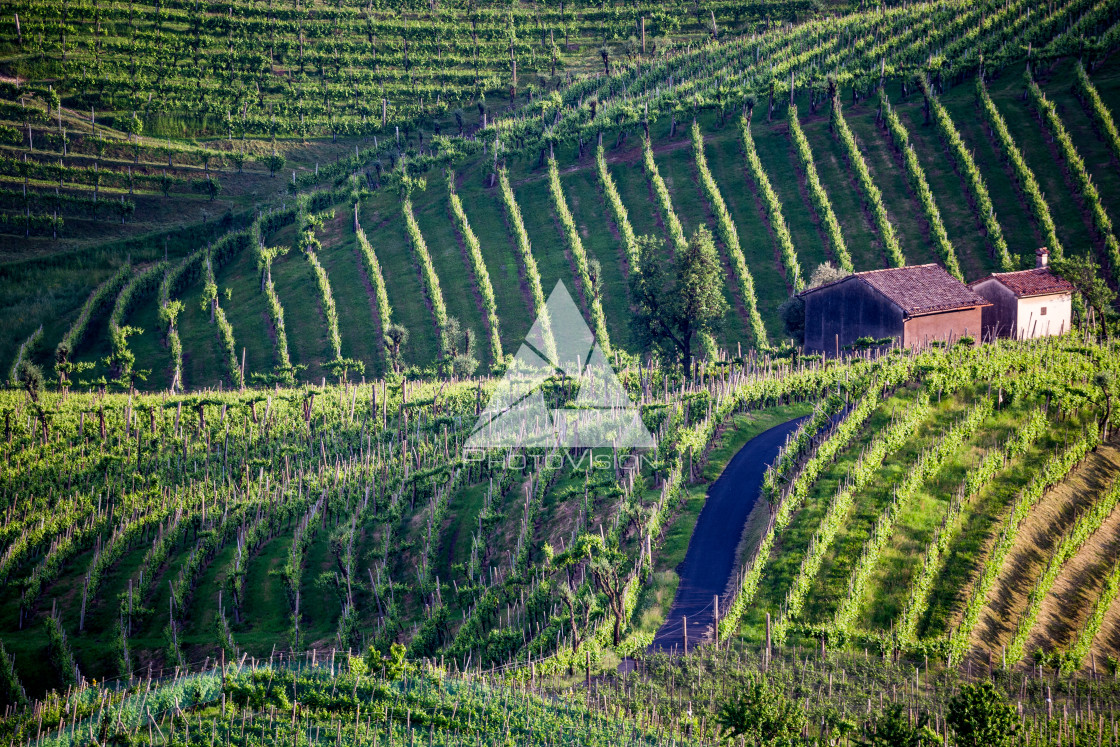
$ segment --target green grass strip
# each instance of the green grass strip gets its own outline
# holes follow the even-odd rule
[[[1095,430],[1082,436],[1062,452],[1052,455],[1016,500],[991,551],[984,561],[980,575],[974,584],[960,623],[950,636],[948,647],[948,660],[951,665],[960,662],[969,649],[972,631],[978,623],[988,597],[995,585],[1003,565],[1010,553],[1022,523],[1029,512],[1049,487],[1061,481],[1100,440]]]
[[[1035,410],[1026,422],[1004,448],[990,450],[978,464],[970,470],[962,486],[961,497],[952,501],[940,526],[929,544],[923,557],[922,568],[911,584],[906,602],[895,629],[901,641],[905,643],[916,643],[918,626],[929,605],[929,598],[933,585],[944,566],[945,557],[961,526],[959,519],[965,506],[972,502],[989,483],[996,474],[1005,468],[1010,459],[1020,455],[1045,432],[1048,423],[1043,410]]]
[[[887,96],[884,91],[880,91],[880,100],[883,110],[883,117],[894,144],[901,154],[911,187],[918,197],[930,229],[930,238],[947,271],[960,281],[964,280],[954,248],[949,238],[924,170],[910,141],[908,132],[898,116],[894,111]]]
[[[1019,619],[1013,636],[1007,650],[1007,662],[1019,662],[1024,657],[1026,645],[1040,613],[1043,602],[1052,589],[1066,563],[1075,556],[1089,538],[1096,533],[1120,502],[1120,481],[1115,481],[1104,495],[1099,497],[1078,517],[1069,531],[1062,539],[1035,586],[1030,593],[1027,607]]]
[[[566,239],[577,269],[585,301],[591,313],[591,324],[594,329],[596,340],[605,354],[610,355],[610,342],[606,327],[604,314],[599,295],[599,289],[592,283],[588,258],[573,217],[568,206],[560,180],[558,167],[555,158],[549,157],[548,164],[550,193]]]
[[[1049,209],[1035,175],[1026,162],[1020,149],[1015,143],[1005,120],[990,97],[982,78],[977,78],[976,88],[981,110],[997,141],[1011,165],[1018,186],[1026,200],[1052,256],[1056,259],[1062,257],[1063,249],[1056,233],[1056,228]]]
[[[716,228],[721,240],[727,249],[729,259],[738,281],[740,294],[747,308],[749,324],[753,339],[751,344],[758,349],[764,349],[769,342],[758,307],[753,278],[745,261],[736,227],[708,165],[704,149],[704,140],[698,124],[694,119],[691,132],[694,156],[702,187],[711,209],[716,219]]]
[[[779,244],[780,254],[786,274],[786,280],[796,294],[804,290],[805,284],[789,230],[782,214],[781,202],[772,187],[758,155],[749,125],[745,118],[740,118],[740,131],[745,151],[750,174],[762,196],[772,231]]]
[[[1000,224],[995,216],[994,208],[984,179],[971,153],[965,145],[948,112],[938,99],[930,94],[928,82],[922,81],[934,123],[953,157],[959,171],[963,175],[977,212],[986,231],[988,242],[1003,271],[1011,271],[1017,268],[1010,255]]]
[[[481,294],[489,331],[491,356],[495,364],[503,359],[503,354],[500,337],[499,320],[492,283],[483,258],[479,241],[471,227],[462,206],[462,203],[455,189],[455,173],[448,168],[447,175],[447,183],[451,208],[457,227],[465,242],[477,286]]]
[[[1070,173],[1091,215],[1095,227],[1103,239],[1107,256],[1115,279],[1120,279],[1120,244],[1115,235],[1111,219],[1107,213],[1099,193],[1083,161],[1059,116],[1056,107],[1044,94],[1027,70],[1025,74],[1027,81],[1029,98],[1034,107],[1038,110],[1047,128],[1057,143]]]
[[[841,104],[838,97],[832,101],[830,125],[844,149],[849,165],[855,173],[866,198],[868,208],[871,213],[891,266],[902,267],[906,265],[906,260],[901,250],[898,239],[885,208],[881,192],[871,176],[868,166],[848,125],[843,116]]]
[[[854,272],[852,260],[842,235],[841,227],[819,177],[808,141],[800,127],[796,105],[790,105],[788,113],[788,120],[791,139],[793,140],[798,157],[806,176],[806,181],[814,208],[824,223],[829,242],[840,266],[849,272]]]

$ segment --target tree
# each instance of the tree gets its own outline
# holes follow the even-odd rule
[[[1051,265],[1052,272],[1072,283],[1087,305],[1092,308],[1101,325],[1104,337],[1107,341],[1108,335],[1107,316],[1116,297],[1116,293],[1110,289],[1101,275],[1099,267],[1091,258],[1087,257],[1069,257],[1054,260]]]
[[[41,369],[36,365],[25,359],[20,361],[19,365],[16,371],[16,380],[26,391],[32,402],[37,403],[44,384],[44,377]]]
[[[121,129],[129,134],[129,141],[132,141],[140,136],[143,130],[143,122],[135,112],[132,112],[131,116],[121,123]]]
[[[166,323],[169,332],[175,329],[178,317],[182,310],[183,304],[181,300],[175,299],[167,301],[160,309],[159,312],[160,319]]]
[[[936,745],[939,740],[937,733],[930,728],[928,714],[921,714],[915,723],[911,723],[910,717],[901,704],[894,703],[889,705],[885,712],[868,721],[867,728],[868,738],[859,743],[865,747],[918,747]]]
[[[607,45],[603,45],[598,51],[604,65],[606,75],[610,76],[610,50]]]
[[[476,340],[474,331],[468,328],[464,329],[457,317],[448,317],[447,322],[443,330],[443,337],[446,347],[446,358],[450,363],[450,372],[455,378],[460,379],[468,378],[477,370],[479,363],[475,353]]]
[[[1014,709],[991,682],[983,682],[976,684],[965,684],[950,701],[946,721],[955,736],[955,744],[959,747],[1008,747],[1013,743],[1020,727]]]
[[[264,158],[264,162],[270,173],[270,177],[274,177],[277,172],[284,167],[285,161],[285,157],[275,152],[274,153]]]
[[[579,539],[575,547],[574,558],[581,558],[587,561],[587,569],[591,574],[597,589],[606,595],[613,620],[612,640],[615,647],[621,642],[622,626],[625,615],[625,599],[628,581],[620,567],[625,557],[618,549],[605,543],[602,537],[596,534],[584,534]]]
[[[365,373],[365,364],[361,360],[339,357],[322,366],[334,376],[338,378],[340,384],[345,383],[348,379],[348,375],[351,370],[355,371],[359,376]]]
[[[807,288],[815,288],[844,278],[851,274],[847,271],[828,262],[819,264],[811,275]]]
[[[677,356],[685,369],[691,364],[694,340],[700,335],[716,331],[728,307],[722,292],[723,271],[710,231],[702,225],[693,234],[684,251],[679,254],[672,272],[667,269],[661,258],[664,254],[662,240],[649,236],[639,237],[640,254],[644,259],[639,269],[631,277],[631,287],[636,309],[632,322],[636,337],[645,347],[657,348],[668,358]]]
[[[775,689],[765,679],[759,679],[747,683],[722,704],[715,718],[725,739],[743,737],[747,743],[761,747],[775,747],[795,744],[806,723],[806,716],[800,703],[789,699]]]
[[[365,664],[369,670],[375,672],[383,670],[385,679],[391,682],[400,681],[411,668],[411,666],[405,657],[406,650],[403,644],[393,642],[390,646],[388,651],[384,653],[374,646],[368,648],[365,655]]]
[[[58,384],[60,389],[65,392],[74,376],[79,373],[92,369],[94,364],[90,362],[76,362],[70,360],[71,350],[68,344],[61,341],[56,348],[55,355],[55,370],[58,377]]]
[[[58,92],[51,86],[46,93],[47,116],[49,117],[52,109],[60,114],[61,98]]]
[[[409,337],[409,330],[401,324],[390,324],[384,333],[385,343],[389,353],[391,363],[395,372],[400,372],[402,363],[401,352],[402,347],[407,344]]]

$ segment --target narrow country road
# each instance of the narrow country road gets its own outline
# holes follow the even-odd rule
[[[798,427],[804,416],[776,426],[752,438],[738,451],[718,478],[711,486],[691,537],[684,561],[677,568],[680,580],[671,610],[649,648],[650,652],[682,649],[684,641],[683,618],[687,617],[690,646],[709,635],[713,620],[713,596],[723,593],[735,570],[735,553],[748,517],[758,499],[765,470],[777,456],[788,435]]]

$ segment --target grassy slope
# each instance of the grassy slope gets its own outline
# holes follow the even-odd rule
[[[457,189],[469,222],[479,241],[484,260],[490,275],[498,311],[503,351],[513,355],[530,328],[533,318],[531,297],[514,240],[506,223],[497,186],[489,188],[489,170],[484,163],[480,162],[472,167],[457,172]]]
[[[746,263],[753,277],[759,310],[768,333],[773,339],[781,339],[783,334],[777,308],[788,298],[789,288],[781,273],[776,247],[767,231],[765,220],[746,169],[746,163],[738,133],[734,131],[729,137],[707,139],[706,152],[710,168],[734,221]]]
[[[1064,125],[1073,140],[1094,184],[1104,200],[1106,211],[1112,220],[1115,233],[1117,222],[1120,218],[1120,206],[1115,199],[1120,193],[1120,170],[1109,146],[1102,138],[1094,116],[1071,90],[1068,81],[1073,79],[1073,63],[1063,61],[1057,65],[1049,76],[1040,75],[1048,97],[1054,102]],[[1107,259],[1102,249],[1103,241],[1093,230],[1094,246],[1098,251],[1098,261],[1103,265],[1107,265]],[[1117,117],[1115,105],[1112,101],[1113,120]]]
[[[907,99],[894,101],[895,109],[908,132],[916,154],[925,174],[950,240],[953,245],[966,281],[978,279],[999,268],[989,249],[976,213],[969,201],[967,187],[955,169],[955,161],[947,151],[933,123],[925,124],[922,96],[912,95]]]
[[[1009,408],[986,420],[973,438],[955,453],[949,456],[939,472],[925,483],[916,500],[900,515],[890,542],[885,546],[869,592],[864,598],[865,619],[871,629],[886,631],[901,612],[908,595],[912,579],[921,568],[920,561],[942,520],[949,504],[972,465],[982,459],[987,447],[998,447],[1011,437],[1016,425],[1022,422],[1024,411],[1019,408]]]
[[[902,162],[887,134],[875,121],[877,109],[873,102],[863,102],[855,107],[847,103],[844,108],[844,116],[858,143],[872,177],[882,193],[883,202],[907,263],[911,265],[935,262],[937,258],[927,238],[928,228],[924,220],[920,205],[910,189]]]
[[[469,258],[456,235],[448,201],[448,194],[441,173],[432,172],[429,176],[429,187],[425,193],[414,198],[416,217],[435,267],[449,316],[458,318],[463,330],[473,330],[476,340],[476,355],[483,371],[491,362],[480,293],[475,282]]]
[[[872,480],[857,497],[849,514],[825,558],[805,608],[804,617],[808,620],[821,622],[830,617],[837,607],[847,597],[849,577],[860,557],[863,547],[879,517],[892,500],[895,487],[905,476],[923,449],[929,446],[935,438],[956,421],[964,409],[961,402],[946,397],[925,419],[916,436],[912,437],[902,448],[888,455]],[[906,407],[911,400],[903,395],[891,404],[895,407]]]
[[[323,240],[324,247],[319,253],[320,260],[329,277],[339,319],[339,331],[343,356],[363,361],[366,366],[365,377],[371,378],[384,371],[380,321],[376,317],[376,299],[368,286],[349,211],[340,211],[341,215],[325,227],[330,231],[329,240]]]
[[[706,199],[697,182],[695,162],[687,128],[683,126],[678,129],[678,139],[655,156],[659,171],[671,194],[674,206],[686,235],[690,237],[700,225],[707,225],[718,245],[714,223],[708,219],[709,212]],[[733,274],[727,273],[723,280],[723,294],[729,308],[722,321],[722,328],[716,338],[719,345],[734,352],[736,343],[749,335],[746,318],[736,310],[735,278]]]
[[[434,319],[427,305],[418,267],[414,262],[399,204],[389,191],[384,190],[362,205],[360,221],[381,265],[394,322],[405,325],[410,331],[409,341],[402,351],[402,356],[407,365],[428,365],[436,360],[439,348]]]
[[[266,296],[260,291],[260,280],[251,251],[244,251],[232,262],[223,267],[217,274],[217,278],[222,307],[232,324],[239,362],[243,347],[246,355],[246,378],[254,373],[265,373],[272,370],[278,363],[273,329]],[[225,292],[228,287],[232,294],[231,300],[226,300]]]
[[[1069,255],[1081,255],[1090,244],[1090,223],[1081,210],[1070,182],[1067,178],[1055,145],[1049,142],[1050,138],[1033,109],[1019,98],[1024,89],[1021,68],[1017,66],[1004,72],[1001,77],[989,83],[989,90],[996,105],[1006,121],[1011,134],[1033,172],[1048,204],[1056,227],[1058,237]]]
[[[772,339],[783,337],[777,308],[787,295],[773,238],[744,167],[737,127],[731,117],[721,128],[712,113],[701,118],[710,167],[737,227],[745,257],[754,278],[760,311]],[[495,290],[504,349],[513,354],[532,321],[531,300],[497,191],[489,187],[490,160],[481,156],[457,165],[460,194],[483,251]],[[395,320],[406,325],[413,335],[404,353],[407,363],[427,366],[436,360],[437,336],[392,189],[374,194],[362,208],[362,221],[384,269]],[[603,265],[603,300],[611,336],[626,347],[631,340],[623,252],[596,179],[590,151],[577,161],[574,147],[558,149],[565,194],[589,254]],[[1094,234],[1038,120],[1018,97],[1023,87],[1018,66],[990,82],[990,90],[1041,183],[1064,243],[1078,253]],[[923,123],[919,95],[895,103],[911,134],[968,278],[995,268],[958,174],[935,132]],[[1041,239],[1008,169],[975,108],[972,84],[966,80],[941,97],[984,174],[1012,254],[1029,263]],[[845,115],[858,138],[910,264],[937,261],[928,242],[928,228],[889,139],[875,123],[875,104],[845,102]],[[759,153],[778,194],[806,275],[829,254],[807,195],[800,168],[788,138],[784,109],[780,106],[771,124],[757,111],[753,127]],[[827,129],[827,108],[808,115],[808,101],[802,101],[803,126],[858,270],[882,267],[886,261],[841,148]],[[416,210],[451,312],[478,333],[480,358],[486,363],[485,329],[474,286],[449,218],[441,174],[431,174],[429,190],[416,196]],[[347,215],[338,218],[340,236],[325,236],[323,256],[338,302],[344,353],[365,360],[371,373],[381,372],[368,292],[358,267]],[[508,163],[547,296],[561,278],[574,292],[576,273],[554,216],[544,170],[531,153]],[[317,382],[323,374],[317,365],[329,355],[313,277],[294,254],[276,262],[277,289],[286,310],[293,361],[311,365],[303,379]],[[233,300],[223,302],[239,347],[247,348],[249,373],[270,370],[275,360],[271,330],[250,258],[244,257],[218,272],[220,288],[232,287]],[[1111,212],[1120,197],[1120,176],[1087,111],[1068,90],[1069,63],[1037,73],[1060,110]],[[651,125],[657,162],[670,190],[674,206],[686,230],[712,220],[698,186],[685,124],[671,140],[666,120]],[[665,236],[656,204],[642,170],[639,138],[630,134],[620,149],[608,138],[607,159],[636,233]],[[186,385],[194,387],[215,386],[225,373],[208,315],[197,308],[198,283],[185,291],[181,332],[186,350]],[[132,340],[139,368],[152,370],[150,387],[161,388],[169,382],[167,352],[155,332],[155,296],[143,302],[130,320],[148,331]],[[1092,74],[1107,104],[1115,109],[1120,97],[1120,62],[1111,59]],[[104,320],[93,325],[90,342],[79,351],[79,359],[94,360],[108,354]],[[745,329],[741,314],[734,307],[719,340],[732,348]],[[284,229],[268,243],[293,243],[292,230]],[[45,339],[40,360],[60,331]]]
[[[1024,263],[1024,267],[1034,266],[1034,249],[1044,243],[1028,206],[1020,194],[1014,180],[1014,173],[1006,157],[985,125],[969,83],[959,86],[942,98],[942,102],[952,118],[962,138],[968,147],[985,180],[992,203],[1013,260]]]
[[[558,281],[563,281],[573,299],[587,318],[587,311],[575,284],[577,276],[567,256],[565,243],[555,218],[545,168],[536,169],[536,158],[527,163],[523,161],[510,165],[511,185],[522,214],[540,276],[542,290],[547,300]]]
[[[871,217],[863,209],[863,198],[854,174],[849,168],[840,145],[828,130],[828,110],[822,107],[815,115],[805,116],[809,109],[803,102],[799,107],[802,129],[812,149],[815,164],[822,184],[828,196],[841,227],[842,234],[856,270],[861,271],[884,267],[886,263]]]
[[[288,332],[289,354],[293,365],[307,365],[307,370],[300,376],[303,380],[319,382],[326,373],[319,364],[332,358],[326,320],[323,314],[315,274],[308,260],[300,250],[294,248],[273,263],[272,276],[276,292],[285,313],[285,325]]]
[[[593,160],[593,153],[588,152],[583,160],[572,164],[573,159],[566,159],[561,165],[561,179],[569,205],[589,259],[598,259],[602,269],[600,296],[612,345],[630,348],[630,329],[628,323],[630,313],[628,283],[625,264],[625,249],[617,232],[609,221],[611,215],[604,196],[599,188]],[[568,165],[576,165],[579,169],[569,172],[562,171]]]
[[[1063,447],[1062,435],[1056,431],[1039,440],[1021,459],[1014,462],[987,485],[977,500],[966,506],[962,512],[961,528],[945,559],[943,569],[936,579],[931,590],[929,608],[919,627],[919,632],[925,636],[941,635],[952,628],[962,611],[969,582],[984,560],[990,547],[990,536],[1019,492],[1028,484],[1040,460],[1044,459],[1055,450]]]
[[[1111,515],[1064,566],[1051,592],[1042,603],[1038,619],[1026,648],[1028,654],[1036,648],[1059,649],[1072,645],[1099,597],[1105,579],[1111,571],[1120,552],[1120,512],[1113,511]],[[1103,444],[1091,458],[1094,466],[1098,466],[1107,476],[1113,478],[1120,469],[1120,453],[1115,442]],[[1098,634],[1097,657],[1102,656],[1099,642],[1103,637]]]
[[[770,126],[751,126],[759,157],[770,181],[782,204],[783,217],[789,229],[793,244],[806,281],[819,264],[829,261],[836,265],[835,257],[831,255],[825,235],[818,229],[817,217],[810,203],[793,144],[789,136],[785,108],[780,115],[776,114]]]
[[[217,387],[218,383],[228,376],[222,357],[222,347],[216,323],[210,323],[210,310],[201,308],[203,284],[197,282],[186,289],[180,297],[183,306],[178,325],[180,338],[183,346],[183,381],[185,389],[197,389],[207,387]],[[151,367],[137,360],[137,367]],[[236,339],[237,325],[231,321]],[[274,268],[274,280],[278,276]]]
[[[143,332],[129,338],[129,347],[135,356],[140,368],[149,370],[144,387],[151,389],[165,389],[170,386],[173,373],[170,352],[158,321],[158,298],[141,304],[126,321],[128,325],[141,328]]]

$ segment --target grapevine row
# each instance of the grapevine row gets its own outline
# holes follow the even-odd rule
[[[589,261],[576,225],[564,195],[556,160],[550,156],[548,163],[550,192],[554,208],[560,221],[565,238],[578,272],[586,304],[590,310],[591,324],[594,331],[596,340],[606,354],[610,355],[610,342],[606,327],[605,316],[602,307],[600,290],[591,280]]]
[[[1046,97],[1027,70],[1025,73],[1030,101],[1038,111],[1046,127],[1057,143],[1064,159],[1070,175],[1073,179],[1104,243],[1106,252],[1114,277],[1120,278],[1120,243],[1116,238],[1111,220],[1106,211],[1098,191],[1089,173],[1070,136],[1064,126],[1053,103]]]
[[[969,649],[972,632],[979,620],[990,593],[1012,548],[1023,521],[1029,512],[1049,487],[1061,481],[1098,443],[1096,431],[1083,435],[1061,452],[1054,454],[1046,461],[1027,487],[1017,497],[990,552],[982,565],[980,574],[972,588],[959,624],[949,637],[948,656],[950,664],[960,662]]]
[[[491,280],[485,264],[478,239],[469,223],[456,190],[454,172],[449,169],[447,173],[447,183],[451,208],[458,230],[466,245],[476,283],[481,294],[486,315],[487,325],[490,335],[491,359],[496,363],[503,359],[497,308]]]
[[[615,224],[622,236],[624,249],[626,253],[630,272],[637,272],[641,263],[640,249],[626,209],[618,192],[616,184],[607,167],[604,148],[600,143],[596,150],[596,165],[598,178],[600,186],[607,198],[607,203],[611,209]]]
[[[876,568],[883,549],[892,536],[895,523],[926,481],[938,473],[949,457],[960,449],[994,408],[994,402],[989,396],[974,406],[911,465],[901,483],[895,490],[890,502],[877,519],[870,536],[864,545],[849,579],[849,593],[833,615],[835,628],[846,631],[852,628],[866,590]]]
[[[840,225],[827,194],[821,182],[816,168],[811,149],[798,120],[797,106],[790,104],[788,111],[788,120],[790,135],[806,178],[808,189],[814,208],[824,224],[831,247],[840,267],[849,272],[854,272],[852,260],[843,238]]]
[[[902,267],[906,265],[906,260],[899,245],[898,240],[883,203],[882,194],[872,178],[867,164],[843,115],[840,101],[837,97],[832,100],[830,125],[844,149],[850,167],[854,170],[867,201],[868,208],[872,215],[890,265],[894,267]]]
[[[373,247],[362,228],[357,225],[356,234],[360,251],[366,272],[374,288],[382,336],[382,343],[388,359],[388,344],[384,336],[386,332],[392,324],[392,312],[388,297],[385,279],[379,262]]]
[[[420,270],[439,336],[441,353],[446,354],[450,348],[450,341],[445,338],[448,324],[448,316],[439,281],[426,244],[416,220],[410,198],[406,196],[401,200],[401,207],[411,245]]]
[[[1015,174],[1017,185],[1024,195],[1034,218],[1053,257],[1058,260],[1063,254],[1062,245],[1058,238],[1055,225],[1048,206],[1035,176],[1012,137],[1005,120],[995,105],[989,94],[982,77],[978,77],[976,83],[977,94],[981,110],[1005,157],[1009,160]]]
[[[709,169],[704,148],[703,138],[697,121],[693,120],[691,133],[694,157],[703,190],[716,220],[717,231],[725,247],[739,283],[740,296],[747,308],[752,339],[751,343],[757,350],[767,347],[767,336],[758,307],[753,278],[746,263],[736,228],[717,185]]]
[[[805,284],[792,239],[782,213],[781,202],[772,187],[757,153],[750,129],[750,123],[743,117],[740,121],[740,132],[751,177],[760,193],[765,207],[771,228],[778,243],[786,281],[795,294],[804,290]]]
[[[1097,532],[1120,502],[1120,481],[1115,481],[1104,495],[1097,495],[1091,505],[1077,517],[1072,526],[1063,537],[1029,596],[1026,610],[1021,615],[1016,625],[1015,631],[1007,650],[1008,662],[1018,662],[1023,658],[1027,642],[1036,622],[1044,600],[1052,589],[1065,565],[1081,548],[1092,535]]]
[[[1099,93],[1089,77],[1082,63],[1078,61],[1076,65],[1074,88],[1085,104],[1090,110],[1104,139],[1109,146],[1115,158],[1120,162],[1120,134],[1111,113],[1101,98]]]
[[[887,456],[903,446],[929,412],[928,398],[921,394],[919,400],[872,441],[852,469],[846,481],[833,496],[819,526],[813,535],[796,577],[787,593],[785,610],[777,622],[774,638],[779,643],[784,641],[790,624],[801,612],[804,602],[828,551],[847,518],[855,497],[874,479]]]
[[[929,598],[934,582],[941,571],[947,552],[961,526],[959,521],[965,506],[971,503],[1001,470],[1005,469],[1010,460],[1022,455],[1046,430],[1047,420],[1043,410],[1033,410],[1027,421],[1004,447],[990,450],[979,463],[970,470],[964,481],[960,492],[951,502],[923,557],[921,568],[909,587],[908,595],[898,622],[895,627],[900,640],[906,643],[917,643],[918,627],[929,606]]]
[[[934,97],[930,91],[928,82],[923,79],[922,83],[934,122],[941,136],[947,144],[959,171],[963,176],[981,220],[987,233],[987,238],[994,255],[1004,272],[1015,270],[1015,264],[1011,257],[1000,225],[995,216],[994,209],[985,181],[971,153],[965,145],[948,112],[938,98]]]
[[[516,200],[509,181],[507,170],[503,167],[498,170],[498,179],[503,204],[508,222],[513,232],[534,304],[534,312],[541,321],[545,339],[545,352],[551,360],[557,360],[556,346],[546,308],[540,274],[535,260],[520,208]]]
[[[883,118],[888,132],[902,157],[910,183],[922,206],[930,231],[930,238],[947,271],[959,280],[964,280],[954,248],[948,236],[923,168],[919,162],[904,125],[893,109],[885,93],[880,90],[880,102],[883,109]]]

